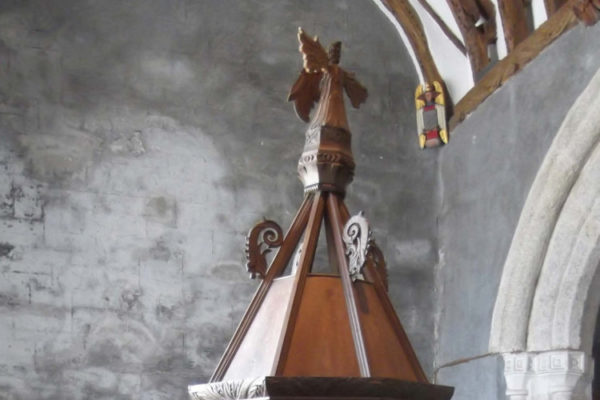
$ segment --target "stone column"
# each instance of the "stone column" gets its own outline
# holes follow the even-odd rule
[[[581,351],[559,350],[559,351],[508,353],[503,354],[505,365],[504,370],[507,388],[506,393],[507,399],[514,400],[582,400],[591,398],[591,377],[593,369],[591,359]]]

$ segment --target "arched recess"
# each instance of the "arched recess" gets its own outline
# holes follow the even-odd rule
[[[593,261],[598,255],[598,194],[600,190],[600,112],[600,69],[568,112],[543,162],[530,190],[518,223],[504,267],[492,319],[489,348],[491,352],[508,353],[528,350],[528,345],[534,346],[536,351],[556,349],[580,349],[581,318],[574,317],[583,310],[593,273],[598,263]],[[578,308],[569,315],[565,307]],[[544,337],[551,330],[554,338]],[[565,318],[569,318],[568,327],[561,326],[566,322]]]

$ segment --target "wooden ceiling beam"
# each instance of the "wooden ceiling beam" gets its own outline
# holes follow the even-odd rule
[[[400,24],[406,34],[417,59],[419,65],[424,79],[429,82],[436,81],[443,82],[439,72],[431,54],[423,27],[419,18],[416,12],[408,0],[384,0],[383,2]]]
[[[489,0],[446,0],[457,22],[462,34],[474,74],[480,71],[489,64],[488,45],[496,42],[495,5]]]
[[[578,19],[588,26],[593,25],[600,20],[600,0],[574,0],[572,7],[573,11]]]
[[[567,1],[568,0],[544,0],[545,7],[548,18],[564,5]]]
[[[530,32],[527,21],[528,16],[526,0],[498,0],[498,6],[502,22],[507,49],[509,53],[514,50],[517,45],[527,38]]]
[[[595,7],[594,2],[599,0],[571,0],[556,12],[526,39],[518,45],[514,50],[496,64],[454,107],[454,114],[449,122],[449,129],[453,130],[459,123],[493,92],[532,60],[544,49],[562,34],[577,24],[578,20],[574,7],[581,1],[589,5],[594,5],[597,12],[600,7]]]
[[[418,0],[421,5],[429,14],[432,18],[438,25],[442,31],[448,38],[457,48],[463,55],[467,55],[466,49],[464,45],[460,39],[456,36],[444,21],[436,12],[430,5],[427,0]]]

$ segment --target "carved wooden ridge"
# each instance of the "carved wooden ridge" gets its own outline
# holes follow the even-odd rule
[[[284,379],[284,386],[308,381],[292,377],[329,376],[339,378],[331,380],[308,379],[315,385],[322,385],[314,395],[354,397],[356,381],[349,381],[353,390],[343,384],[347,376],[373,377],[384,376],[409,381],[412,385],[394,383],[390,388],[420,388],[413,396],[400,398],[428,398],[415,395],[423,388],[425,394],[436,392],[435,385],[424,385],[427,379],[387,294],[385,265],[380,251],[373,248],[369,227],[362,215],[351,218],[344,203],[344,191],[351,179],[354,166],[351,150],[351,136],[346,118],[343,95],[347,94],[355,108],[365,100],[368,93],[352,74],[339,66],[341,43],[334,43],[327,53],[316,39],[299,30],[298,38],[303,59],[302,71],[290,94],[299,115],[303,120],[310,120],[304,148],[299,164],[299,173],[305,188],[305,200],[285,236],[277,224],[266,219],[250,230],[246,245],[249,272],[254,276],[263,278],[243,318],[235,332],[208,385],[197,388],[198,400],[232,400],[255,394],[262,396],[259,384],[241,378],[270,375]],[[326,273],[312,271],[322,225],[325,230],[330,271]],[[365,397],[377,397],[375,388],[381,381],[364,380],[360,383],[371,387]],[[268,267],[265,255],[276,247],[280,247]],[[273,397],[267,377],[267,396]],[[284,274],[290,263],[295,266],[289,274]],[[317,99],[318,104],[311,118],[310,111]],[[349,390],[343,393],[337,391],[341,386]]]

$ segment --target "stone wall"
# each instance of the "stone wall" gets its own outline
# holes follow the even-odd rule
[[[491,96],[465,121],[454,131],[450,145],[442,150],[439,160],[442,196],[439,231],[440,261],[436,275],[437,301],[435,370],[436,382],[457,386],[454,399],[504,399],[503,364],[499,356],[488,352],[491,320],[503,267],[519,217],[529,190],[544,157],[567,112],[600,66],[600,44],[597,40],[600,26],[589,28],[579,26],[560,38],[516,76]]]
[[[347,197],[350,211],[366,210],[390,268],[390,294],[426,371],[433,372],[433,268],[436,263],[437,152],[417,150],[412,94],[418,79],[395,31],[372,3],[363,1],[284,1],[106,0],[5,0],[0,3],[0,316],[0,399],[185,399],[187,385],[208,379],[257,284],[246,279],[242,259],[244,233],[264,214],[287,227],[303,195],[294,169],[302,148],[304,127],[284,99],[301,66],[295,34],[300,24],[327,43],[338,38],[344,42],[342,64],[357,75],[371,93],[362,110],[349,112],[358,172]]]

